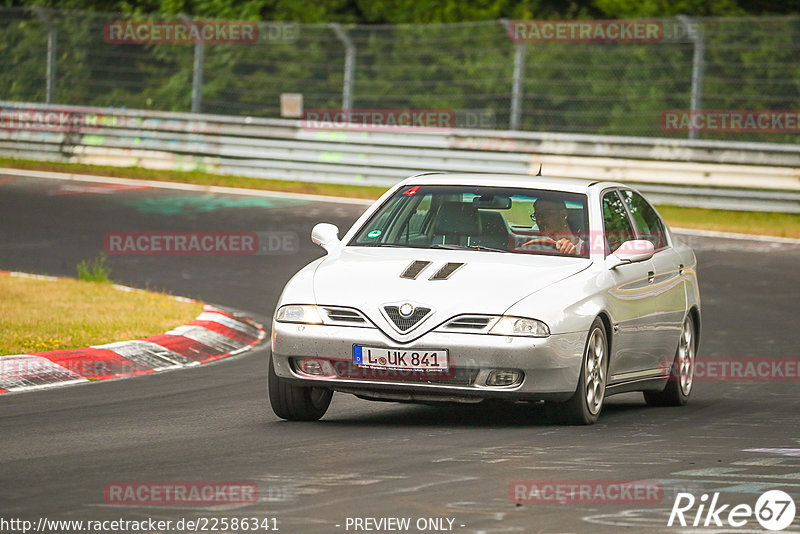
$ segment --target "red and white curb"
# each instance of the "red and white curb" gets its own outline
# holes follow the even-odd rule
[[[204,304],[202,313],[193,321],[162,334],[136,340],[119,342],[76,349],[41,352],[27,354],[0,356],[0,393],[16,392],[88,382],[93,380],[116,379],[199,365],[245,352],[265,338],[265,331],[261,325],[241,314]],[[6,273],[15,276],[27,276],[43,279],[56,279],[51,277],[19,273]],[[124,286],[114,286],[129,291],[138,291]]]

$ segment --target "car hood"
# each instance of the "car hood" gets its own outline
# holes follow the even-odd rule
[[[528,295],[586,269],[591,263],[588,259],[552,256],[486,252],[399,248],[346,247],[320,262],[315,272],[313,285],[316,302],[321,305],[353,307],[361,311],[388,336],[398,341],[411,341],[458,314],[482,314],[501,315],[512,305]],[[405,302],[432,309],[431,313],[416,327],[405,333],[400,333],[381,311],[383,306]],[[414,279],[407,279],[400,276],[412,262],[417,260],[432,262]],[[429,279],[448,262],[463,264],[446,279],[434,280]]]

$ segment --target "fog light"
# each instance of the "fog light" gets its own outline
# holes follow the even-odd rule
[[[519,382],[521,378],[521,372],[517,370],[511,370],[501,369],[499,370],[494,370],[490,372],[486,380],[486,385],[491,386],[508,386],[513,385]]]
[[[320,376],[324,374],[323,365],[318,361],[314,359],[303,359],[300,363],[300,367],[301,371],[307,374]]]

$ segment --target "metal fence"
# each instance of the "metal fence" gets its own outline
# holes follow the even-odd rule
[[[249,118],[230,116],[25,104],[0,101],[1,117],[10,128],[0,128],[0,156],[52,161],[176,170],[200,170],[225,175],[390,187],[407,176],[428,171],[536,174],[542,163],[545,175],[628,182],[635,184],[657,203],[714,208],[800,213],[800,149],[798,145],[598,136],[588,135],[455,129],[449,132],[317,130],[297,120]]]
[[[351,26],[331,24],[305,25],[260,22],[257,41],[244,44],[118,44],[108,40],[107,23],[126,19],[123,15],[40,9],[0,8],[0,99],[5,100],[278,118],[281,93],[303,93],[305,108],[429,108],[478,111],[490,119],[476,126],[495,129],[578,133],[792,143],[800,142],[798,132],[704,133],[666,133],[661,126],[661,112],[672,109],[715,109],[798,110],[800,102],[800,17],[662,19],[663,36],[655,42],[515,42],[509,37],[508,20],[439,25]],[[149,20],[176,18],[152,15]]]

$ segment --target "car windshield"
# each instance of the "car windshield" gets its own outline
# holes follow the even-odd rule
[[[583,194],[534,189],[478,186],[430,185],[416,185],[401,188],[388,198],[361,228],[349,244],[356,246],[462,249],[499,253],[538,254],[588,257],[588,222],[587,197]]]

